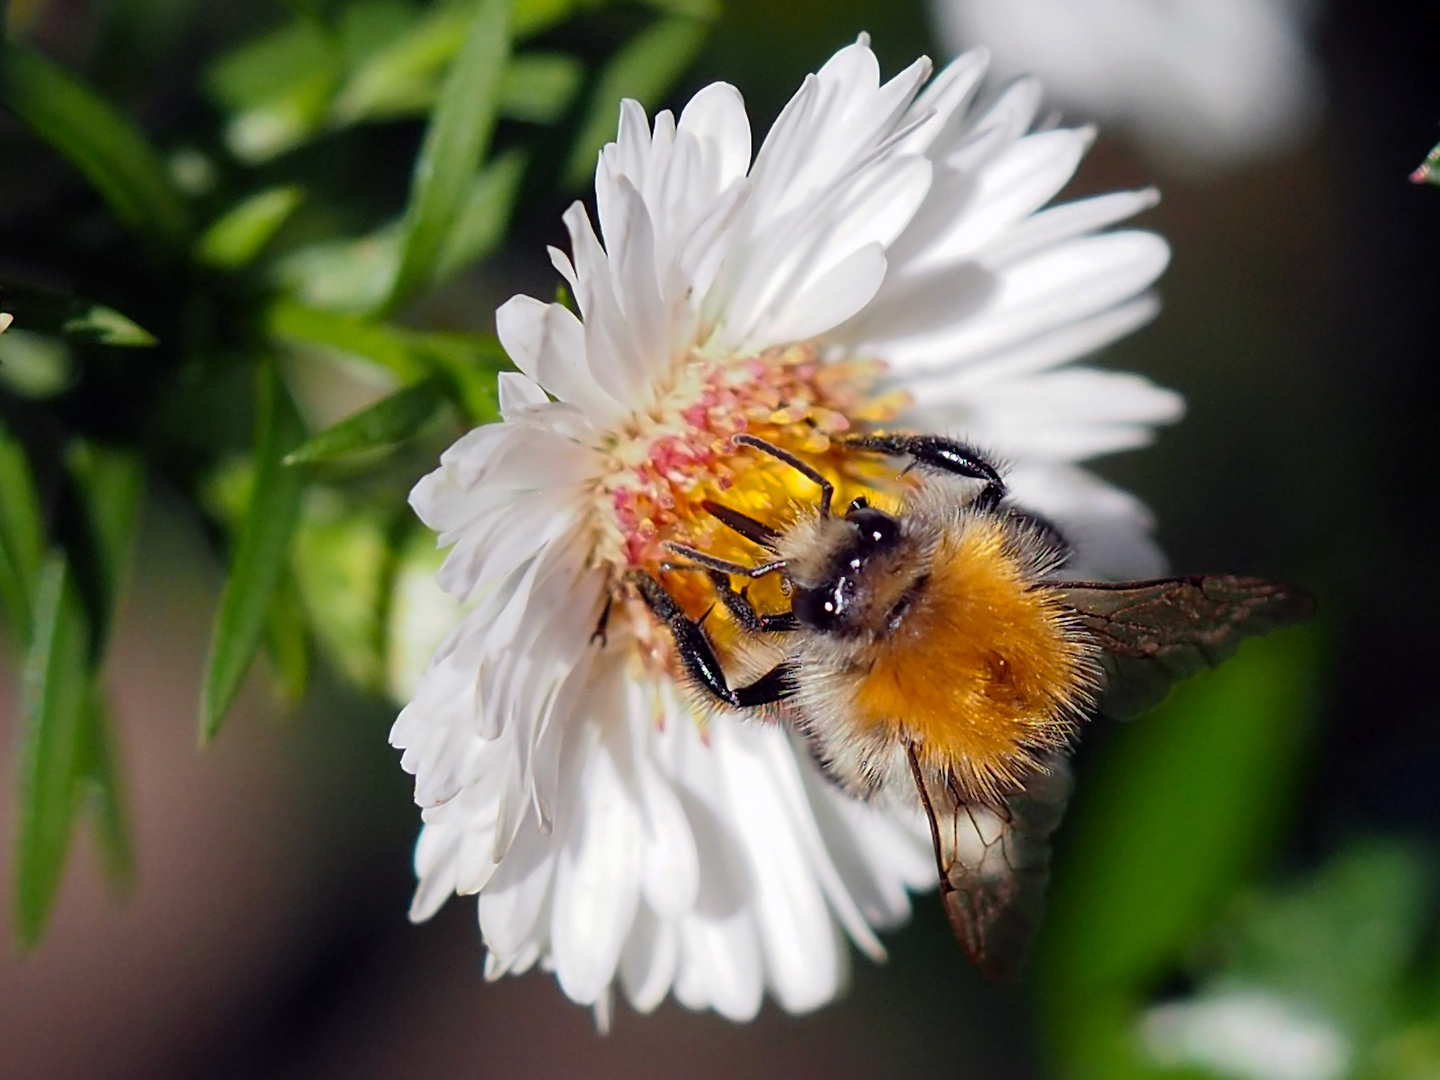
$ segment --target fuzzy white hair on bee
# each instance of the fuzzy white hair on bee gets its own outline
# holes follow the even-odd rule
[[[916,480],[891,512],[858,497],[837,514],[832,481],[797,456],[749,435],[734,440],[787,463],[818,486],[818,501],[783,527],[715,503],[704,504],[713,517],[755,545],[760,558],[746,566],[673,540],[666,545],[684,568],[707,571],[716,597],[736,626],[779,658],[733,688],[701,621],[690,619],[656,579],[638,571],[630,579],[655,616],[670,629],[685,676],[695,691],[723,707],[755,712],[773,708],[806,737],[821,771],[852,796],[917,802],[929,818],[942,891],[955,933],[975,961],[992,976],[1012,975],[1036,925],[1049,856],[1048,837],[1059,822],[1071,786],[1065,755],[1083,720],[1098,710],[1133,713],[1159,701],[1173,681],[1226,658],[1244,638],[1308,616],[1311,602],[1299,589],[1259,579],[1217,575],[1114,584],[1055,580],[1069,551],[1055,527],[1009,504],[1000,469],[971,447],[940,436],[870,434],[847,440],[855,452],[910,458]],[[746,583],[778,573],[789,610],[762,612],[753,607]]]

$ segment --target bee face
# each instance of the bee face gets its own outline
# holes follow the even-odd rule
[[[887,572],[902,542],[901,524],[897,519],[856,499],[842,519],[830,524],[831,549],[820,563],[818,575],[803,579],[797,572],[786,572],[791,588],[792,613],[804,627],[818,632],[840,634],[854,633],[869,623],[874,578]]]

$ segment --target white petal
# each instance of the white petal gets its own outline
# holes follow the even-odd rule
[[[572,312],[559,303],[545,304],[528,296],[516,295],[496,311],[497,336],[517,367],[560,400],[577,404],[600,416],[611,415],[618,407],[614,401],[596,382],[587,363],[585,329]]]
[[[549,400],[540,386],[524,375],[514,372],[501,372],[497,377],[497,385],[500,411],[503,418],[512,421],[519,421],[530,409],[547,404]]]
[[[461,837],[455,830],[428,825],[422,829],[416,845],[415,870],[418,880],[417,888],[409,912],[411,922],[422,922],[432,917],[455,890],[458,853]]]
[[[818,336],[847,319],[873,297],[885,275],[886,263],[882,244],[872,243],[856,251],[807,288],[790,306],[777,313],[761,332],[766,342],[777,344]]]
[[[648,907],[641,905],[620,959],[619,974],[628,1000],[637,1011],[647,1014],[656,1008],[670,991],[679,962],[679,935],[675,924],[660,921]]]
[[[727,83],[714,83],[699,91],[682,110],[678,128],[679,133],[692,136],[700,143],[707,172],[713,179],[713,192],[717,194],[745,174],[750,164],[751,148],[751,130],[740,92]]]
[[[497,870],[480,896],[478,916],[485,942],[502,968],[508,968],[522,953],[536,927],[550,890],[555,864],[551,838],[542,837],[532,825],[520,830]]]
[[[606,748],[596,745],[581,780],[582,789],[572,834],[560,849],[551,930],[557,977],[569,998],[584,1005],[595,1002],[613,978],[625,939],[635,916],[639,895],[641,826],[637,812],[624,789]]]
[[[765,983],[760,947],[750,913],[742,909],[724,917],[716,918],[692,915],[680,922],[680,962],[674,985],[676,999],[690,1009],[712,1008],[724,1018],[737,1022],[747,1022],[758,1014],[763,998]]]
[[[934,370],[1009,347],[1098,312],[1134,296],[1154,281],[1168,263],[1169,248],[1157,235],[1140,232],[1116,232],[1078,239],[995,273],[989,293],[980,295],[978,306],[960,311],[954,321],[898,339],[881,340],[868,338],[857,348],[868,349],[892,362],[917,371]]]
[[[711,730],[712,741],[731,800],[734,825],[750,863],[752,887],[755,893],[754,912],[765,956],[766,980],[780,1005],[791,1012],[809,1011],[833,998],[843,978],[843,964],[833,921],[829,918],[824,897],[808,864],[805,848],[788,817],[788,809],[766,764],[765,739],[784,739],[780,730],[716,721]]]
[[[1031,508],[1056,524],[1076,553],[1065,571],[1074,576],[1113,580],[1134,580],[1163,575],[1167,562],[1149,534],[1154,524],[1147,509],[1134,497],[1108,484],[1084,469],[1074,466],[1022,466],[1012,469],[1006,479],[1017,503]]]

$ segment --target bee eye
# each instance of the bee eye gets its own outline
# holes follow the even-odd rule
[[[866,507],[847,513],[846,520],[857,528],[861,548],[867,551],[891,546],[899,538],[899,524],[896,519],[881,511]]]
[[[796,588],[792,600],[792,612],[801,624],[815,630],[825,631],[834,629],[839,621],[843,600],[837,588],[820,587],[814,589]]]
[[[866,509],[870,506],[865,496],[857,496],[849,505],[846,516],[853,515],[855,512]]]

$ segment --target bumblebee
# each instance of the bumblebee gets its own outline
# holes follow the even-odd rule
[[[1083,719],[1097,711],[1127,717],[1159,702],[1172,682],[1227,658],[1244,638],[1305,618],[1313,606],[1306,595],[1290,586],[1255,578],[1217,574],[1109,584],[1058,579],[1069,550],[1055,527],[1007,502],[1007,489],[998,468],[970,446],[934,435],[873,434],[854,437],[846,445],[855,452],[908,458],[915,482],[892,513],[858,498],[837,514],[831,481],[805,461],[752,435],[733,439],[797,470],[818,487],[819,502],[783,530],[712,501],[704,509],[759,549],[755,563],[746,566],[673,541],[665,569],[705,571],[737,627],[748,637],[778,650],[779,661],[750,682],[732,688],[701,621],[689,618],[656,578],[637,570],[629,577],[654,615],[668,627],[686,676],[700,694],[720,705],[761,715],[776,710],[806,738],[823,773],[853,796],[918,803],[928,818],[946,910],[959,941],[984,972],[998,979],[1013,976],[1040,918],[1049,861],[1049,837],[1058,825],[1071,789],[1066,755]],[[734,583],[779,574],[789,610],[761,613]]]

